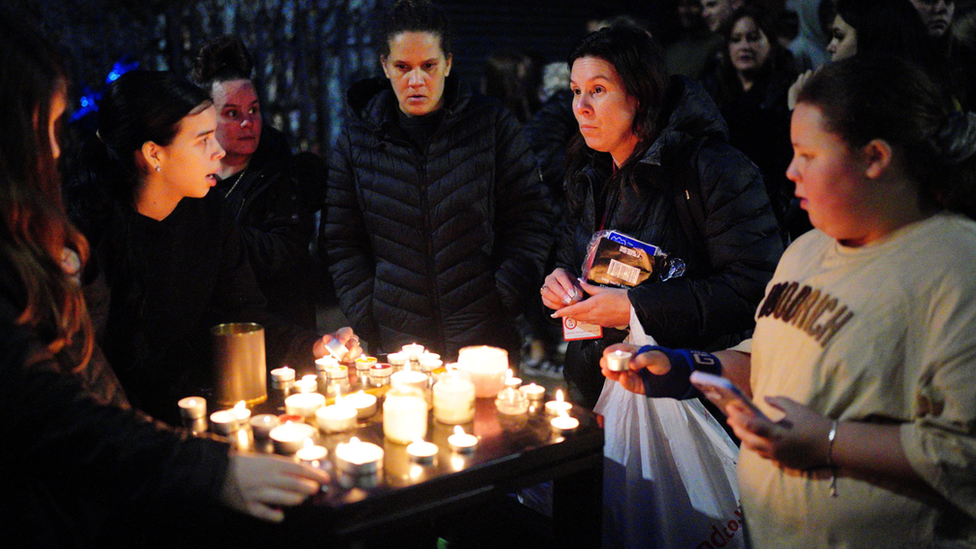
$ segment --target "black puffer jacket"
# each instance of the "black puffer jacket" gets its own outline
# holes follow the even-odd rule
[[[337,143],[331,161],[325,213],[319,249],[326,250],[340,305],[356,331],[376,349],[388,351],[415,340],[451,357],[464,345],[483,344],[505,347],[517,358],[519,342],[513,320],[541,284],[543,264],[552,244],[550,205],[535,162],[516,120],[495,101],[472,93],[448,77],[444,99],[444,117],[424,151],[412,143],[398,125],[397,100],[387,80],[377,78],[359,82],[348,91],[351,119]]]
[[[321,205],[322,189],[326,175],[325,164],[311,152],[293,155],[281,132],[265,124],[262,131],[259,145],[245,170],[219,183],[215,191],[225,197],[243,232],[251,265],[261,291],[268,300],[268,310],[293,323],[309,329],[315,329],[315,299],[312,257],[309,250],[314,234],[314,215]]]
[[[592,161],[566,183],[570,207],[568,230],[560,246],[557,266],[579,275],[592,234],[600,228],[593,194],[609,184],[605,229],[614,229],[654,245],[687,262],[687,273],[682,277],[659,283],[646,283],[629,291],[628,296],[647,334],[666,347],[708,348],[721,344],[722,337],[749,329],[753,324],[753,314],[783,250],[776,222],[758,169],[741,153],[725,143],[726,127],[712,100],[697,82],[676,75],[671,79],[664,109],[667,125],[636,166],[637,187],[621,186],[619,177],[611,177],[611,160],[608,154],[593,153]],[[587,405],[594,405],[604,382],[597,364],[605,346],[623,339],[625,332],[605,329],[603,339],[571,343],[567,354],[565,374],[577,398]],[[673,184],[682,189],[695,182],[672,180],[697,173],[704,210],[704,243],[685,233],[677,212]],[[699,138],[706,137],[697,155],[693,155]]]

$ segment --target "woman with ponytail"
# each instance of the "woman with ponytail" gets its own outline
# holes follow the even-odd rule
[[[259,290],[241,231],[220,195],[213,192],[224,151],[216,138],[216,112],[208,93],[183,78],[168,72],[131,71],[112,83],[99,105],[99,130],[82,151],[78,172],[69,183],[68,201],[73,215],[91,243],[95,260],[86,271],[90,304],[100,303],[96,317],[98,340],[135,407],[172,424],[179,422],[177,400],[192,394],[207,396],[215,385],[210,351],[210,327],[227,322],[256,322],[265,328],[269,368],[285,363],[308,370],[314,357],[325,356],[327,340],[335,336],[355,350],[358,341],[349,329],[321,338],[313,331],[289,324],[267,311],[265,298]]]
[[[142,543],[137,539],[126,539],[125,532],[139,532],[143,523],[123,525],[119,513],[130,512],[126,518],[154,516],[157,511],[199,511],[222,505],[265,520],[280,521],[284,516],[279,506],[298,504],[328,479],[323,472],[284,459],[238,453],[226,443],[173,431],[132,410],[97,345],[77,276],[89,257],[86,239],[69,222],[62,204],[56,161],[59,156],[58,125],[67,105],[67,82],[56,50],[25,23],[0,9],[0,195],[0,415],[0,468],[4,473],[0,526],[6,538],[20,547],[84,547]],[[185,521],[177,531],[192,526]]]
[[[815,228],[797,240],[785,253],[757,311],[754,339],[734,349],[717,353],[723,374],[750,390],[758,406],[770,419],[758,417],[741,405],[728,405],[729,423],[743,442],[738,467],[742,505],[753,547],[931,547],[972,546],[976,541],[976,343],[976,221],[976,114],[953,112],[939,89],[920,68],[899,58],[857,56],[821,68],[801,90],[792,120],[793,159],[787,174],[796,184],[796,194]],[[669,396],[686,391],[691,362],[671,350],[641,352],[625,375],[604,371],[605,375],[649,396]]]

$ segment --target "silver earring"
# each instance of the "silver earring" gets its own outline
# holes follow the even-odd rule
[[[155,167],[155,171],[160,172],[161,172],[161,166],[157,165]]]

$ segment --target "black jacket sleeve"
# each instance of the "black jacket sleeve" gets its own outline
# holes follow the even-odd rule
[[[777,224],[766,195],[761,175],[756,167],[741,153],[724,143],[714,140],[702,147],[698,160],[698,170],[705,208],[704,247],[711,270],[703,276],[687,276],[660,283],[642,285],[629,291],[629,298],[647,334],[666,346],[699,346],[720,336],[745,331],[753,325],[753,315],[783,251]]]

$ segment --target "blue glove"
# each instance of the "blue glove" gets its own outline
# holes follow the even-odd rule
[[[716,375],[721,375],[722,368],[721,363],[717,357],[709,353],[701,351],[669,348],[647,345],[638,350],[638,355],[652,350],[660,351],[667,356],[671,364],[671,369],[667,374],[657,375],[644,368],[639,371],[644,387],[646,396],[650,398],[672,398],[682,400],[701,396],[700,392],[691,385],[689,377],[693,371],[699,370]]]

